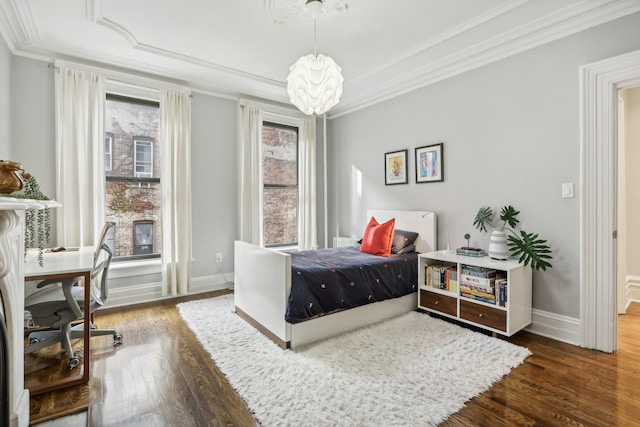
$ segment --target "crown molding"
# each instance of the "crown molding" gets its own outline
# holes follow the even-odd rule
[[[365,73],[356,76],[350,79],[351,82],[357,82],[390,68],[397,64],[415,57],[426,51],[450,40],[502,15],[519,7],[531,1],[532,0],[512,0],[475,17],[428,40],[410,49],[404,51],[399,55],[384,64],[374,68]]]
[[[345,81],[342,101],[326,115],[330,119],[351,113],[378,103],[567,36],[594,26],[640,11],[640,3],[636,0],[586,0],[570,6],[462,50],[458,50],[436,61],[426,59],[429,49],[445,46],[447,42],[481,25],[530,2],[532,0],[512,0],[434,38],[372,70]],[[179,81],[183,84],[231,97],[254,97],[287,104],[286,83],[228,67],[140,42],[131,31],[114,21],[102,16],[102,0],[85,0],[85,12],[88,19],[118,34],[136,51],[140,52],[140,58],[126,58],[70,46],[52,46],[40,40],[37,21],[28,1],[18,0],[0,0],[0,32],[13,54],[43,60],[67,59],[78,62],[82,61],[95,62],[115,68],[130,69]],[[149,65],[141,57],[160,57],[162,65]],[[270,7],[273,0],[263,0],[265,8]]]
[[[357,81],[362,87],[351,81],[345,83],[345,94],[342,102],[332,109],[329,119],[345,115],[460,74],[517,54],[590,28],[640,11],[640,3],[635,0],[610,0],[605,3],[589,1],[557,11],[471,47],[454,53],[434,62],[403,72],[400,64],[395,64],[396,68],[401,68],[394,74],[392,69],[386,80],[380,79],[382,83],[376,85],[361,81]]]
[[[12,53],[21,45],[30,45],[35,41],[39,40],[39,35],[37,22],[34,14],[28,1],[7,0],[0,0],[0,32],[3,36]]]

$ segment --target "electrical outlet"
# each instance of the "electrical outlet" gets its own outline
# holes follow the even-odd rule
[[[222,253],[216,253],[216,261],[217,263],[221,263],[222,261]]]

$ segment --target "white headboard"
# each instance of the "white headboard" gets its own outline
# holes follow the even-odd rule
[[[368,210],[366,219],[367,223],[373,215],[379,223],[385,222],[395,217],[395,228],[419,233],[416,243],[416,251],[422,253],[437,251],[437,230],[436,213],[429,211],[402,211],[380,210]]]

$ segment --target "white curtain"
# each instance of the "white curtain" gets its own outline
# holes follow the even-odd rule
[[[262,236],[261,205],[262,196],[261,185],[262,181],[261,154],[262,112],[258,107],[250,105],[239,105],[239,116],[241,117],[239,133],[240,137],[239,150],[240,167],[239,178],[240,200],[239,204],[240,220],[240,240],[262,246]]]
[[[74,246],[93,245],[104,224],[105,214],[104,139],[104,78],[97,74],[61,66],[55,75],[56,171],[56,198],[63,206],[56,210],[57,222],[57,245]]]
[[[162,192],[162,269],[163,295],[187,294],[191,277],[192,239],[191,214],[191,105],[189,92],[161,90],[160,99],[161,122],[160,127],[160,139],[162,154],[162,174],[161,178]]]
[[[298,219],[299,241],[299,249],[304,250],[317,249],[317,230],[316,185],[316,123],[315,116],[302,119],[299,132],[299,202],[299,215]]]

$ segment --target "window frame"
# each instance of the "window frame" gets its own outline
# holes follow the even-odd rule
[[[133,240],[134,254],[133,256],[137,258],[141,257],[150,256],[155,254],[155,221],[151,220],[133,220],[133,226],[132,230],[133,234],[132,239]],[[135,253],[137,249],[138,245],[137,238],[137,227],[140,225],[151,225],[151,253],[145,254],[139,254]]]
[[[162,253],[155,253],[140,255],[128,255],[116,257],[114,252],[113,263],[111,269],[116,271],[121,270],[117,277],[128,277],[132,275],[147,274],[156,273],[161,261]],[[161,177],[153,177],[154,166],[153,161],[154,157],[153,146],[154,141],[142,136],[133,136],[133,154],[135,157],[136,149],[136,141],[143,141],[149,143],[151,147],[152,157],[151,166],[152,172],[150,177],[120,176],[106,175],[107,171],[105,168],[105,182],[119,182],[138,183],[138,187],[144,184],[156,183],[161,184]],[[135,95],[129,96],[117,93],[108,89],[105,93],[104,101],[113,101],[140,105],[159,109],[161,108],[159,100],[148,99],[139,97]],[[132,231],[135,234],[135,223],[136,221],[132,221]],[[150,221],[154,223],[153,230],[154,239],[156,231],[155,221]],[[134,158],[133,169],[133,174],[136,175]],[[155,240],[152,243],[154,251],[156,249]],[[131,243],[135,245],[135,235],[134,235]],[[105,136],[109,135],[111,132],[105,131]],[[117,239],[118,238],[114,238],[114,246]]]
[[[153,142],[147,139],[143,138],[139,138],[133,137],[133,144],[134,178],[153,178],[154,155],[153,146]],[[148,161],[138,160],[138,147],[144,147],[149,147],[150,151],[150,160]],[[149,164],[151,171],[149,172],[138,172],[138,164],[141,163],[144,165]]]
[[[105,150],[104,154],[105,158],[105,172],[113,172],[113,135],[109,132],[105,132]],[[109,148],[107,153],[107,139],[108,141],[108,146]],[[108,155],[108,161],[107,163],[106,159]],[[107,164],[108,163],[108,167]]]
[[[286,123],[280,120],[276,120],[272,117],[267,118],[263,117],[261,128],[261,134],[265,126],[282,129],[295,131],[296,135],[296,173],[295,175],[296,181],[295,185],[287,184],[264,184],[264,171],[261,166],[260,182],[261,188],[260,206],[263,215],[261,215],[262,227],[262,238],[263,246],[267,248],[275,248],[279,249],[292,248],[297,248],[299,244],[299,223],[298,219],[300,214],[300,158],[300,127],[298,123]],[[297,191],[296,214],[296,236],[295,241],[284,243],[267,243],[265,237],[264,204],[264,190],[267,188],[295,188]],[[262,154],[263,142],[261,137],[260,143],[261,145],[260,150]],[[261,153],[261,165],[263,161],[263,157]]]

